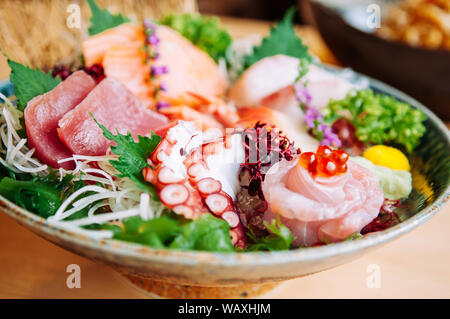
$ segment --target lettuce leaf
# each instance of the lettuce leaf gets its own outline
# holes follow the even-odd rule
[[[253,231],[250,228],[250,232],[247,235],[253,243],[249,244],[248,251],[265,251],[288,250],[293,242],[294,238],[290,230],[285,226],[281,222],[278,217],[277,220],[273,219],[271,225],[264,221],[264,224],[270,232],[269,236],[259,237],[255,236]]]
[[[425,115],[422,111],[412,108],[409,104],[399,101],[393,97],[383,94],[375,94],[371,88],[354,92],[349,92],[345,98],[341,100],[332,100],[324,111],[326,121],[331,122],[350,113],[350,120],[356,129],[356,137],[363,142],[375,144],[393,143],[404,146],[407,152],[411,152],[419,143],[426,129],[423,123],[426,119]]]

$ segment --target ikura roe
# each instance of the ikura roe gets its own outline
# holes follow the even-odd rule
[[[313,176],[330,177],[340,175],[345,173],[348,168],[347,163],[349,156],[345,151],[339,150],[334,150],[327,146],[319,146],[319,147],[316,153],[310,152],[306,152],[301,155],[299,160],[299,164],[310,172]]]

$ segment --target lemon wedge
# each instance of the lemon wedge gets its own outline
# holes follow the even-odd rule
[[[376,145],[369,148],[364,151],[363,156],[374,164],[390,168],[396,170],[403,170],[410,171],[410,165],[408,160],[406,156],[399,150],[393,147],[382,145]]]

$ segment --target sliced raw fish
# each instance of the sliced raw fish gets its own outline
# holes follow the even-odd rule
[[[89,38],[83,42],[83,55],[88,66],[97,63],[102,63],[106,76],[115,78],[120,81],[148,107],[155,108],[154,93],[154,86],[150,80],[150,69],[145,60],[145,53],[141,50],[145,43],[144,29],[142,25],[134,23],[128,23],[123,25],[110,29]],[[158,47],[158,59],[154,61],[155,65],[167,67],[168,73],[157,76],[167,89],[164,93],[166,98],[177,98],[181,94],[188,92],[206,96],[224,96],[227,86],[227,82],[225,77],[221,72],[218,66],[209,55],[194,45],[175,30],[161,25],[156,28],[156,33],[160,41]]]
[[[266,106],[283,112],[295,117],[301,117],[301,111],[298,106],[293,86],[299,74],[299,59],[283,55],[278,55],[270,57],[264,58],[251,66],[243,73],[234,86],[230,89],[229,98],[235,103],[237,107],[243,107]],[[330,99],[342,99],[354,86],[346,80],[321,68],[317,65],[311,64],[304,78],[308,84],[307,88],[311,94],[312,98],[312,105],[321,108],[327,106]]]
[[[270,208],[265,212],[264,219],[269,222],[278,217],[292,232],[295,238],[294,242],[295,246],[309,246],[323,242],[337,242],[343,240],[351,234],[359,231],[377,217],[384,200],[384,195],[378,184],[378,178],[365,168],[353,162],[348,161],[348,171],[342,175],[331,177],[314,177],[302,166],[297,164],[297,160],[291,161],[282,161],[272,167],[267,174],[263,186],[263,192]]]
[[[151,130],[159,130],[160,127],[167,125],[168,121],[165,116],[149,110],[144,107],[137,97],[130,92],[121,82],[112,78],[106,78],[74,109],[63,117],[59,122],[58,134],[60,138],[74,154],[89,155],[104,155],[111,143],[103,136],[102,131],[89,114],[91,113],[95,119],[109,130],[115,133],[116,129],[122,134],[126,134],[129,130],[135,138],[138,135],[149,135]]]
[[[95,64],[102,64],[104,56],[109,49],[113,47],[122,47],[135,48],[139,49],[144,45],[145,37],[142,27],[138,24],[132,23],[127,23],[104,31],[100,33],[90,37],[83,41],[82,48],[84,58],[86,66],[91,66]]]
[[[43,95],[38,96],[29,101],[24,113],[26,127],[27,131],[28,141],[30,148],[34,148],[36,157],[44,163],[53,167],[71,168],[73,163],[64,163],[58,164],[58,161],[69,157],[72,155],[71,151],[59,140],[57,132],[58,122],[66,113],[70,111],[82,101],[95,87],[95,82],[88,74],[83,71],[77,71],[70,76],[51,91]]]

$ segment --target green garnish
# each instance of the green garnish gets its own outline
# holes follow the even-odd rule
[[[352,241],[357,239],[365,237],[359,232],[354,232],[356,233],[353,233],[344,239],[344,241]]]
[[[253,64],[266,57],[282,54],[305,60],[308,64],[313,60],[309,53],[307,46],[305,46],[300,38],[296,35],[292,21],[296,10],[295,8],[290,8],[284,16],[283,20],[276,24],[270,31],[269,36],[265,37],[260,45],[254,48],[253,53],[245,57],[244,68],[247,68]]]
[[[370,89],[347,93],[346,99],[338,100],[332,100],[324,111],[327,121],[331,122],[341,117],[347,117],[346,114],[350,113],[351,117],[349,119],[355,127],[357,138],[363,142],[375,144],[394,143],[404,146],[408,152],[411,152],[419,143],[426,129],[422,122],[426,120],[424,113],[417,109],[412,108],[409,104],[400,101],[390,96],[383,94],[376,94]]]
[[[230,238],[230,228],[227,222],[221,219],[216,218],[210,214],[205,214],[200,217],[186,224],[182,227],[180,235],[177,236],[171,244],[170,248],[186,250],[222,251],[223,252],[234,251],[234,247]]]
[[[145,181],[142,174],[142,170],[146,167],[150,167],[147,162],[147,159],[161,141],[161,137],[151,132],[151,137],[145,137],[138,135],[138,142],[136,142],[129,131],[126,135],[120,134],[117,130],[117,135],[115,135],[108,130],[95,119],[91,113],[90,115],[102,130],[104,135],[107,139],[116,143],[116,146],[112,145],[110,150],[114,153],[119,156],[118,160],[111,160],[110,162],[113,166],[121,174],[117,177],[127,177],[132,180],[141,188],[151,193],[153,200],[157,198],[153,185]]]
[[[290,230],[280,222],[279,218],[276,220],[272,220],[271,225],[264,221],[264,224],[271,233],[264,237],[257,237],[251,229],[247,235],[254,243],[250,244],[248,250],[251,251],[263,251],[267,250],[271,251],[280,250],[288,250],[293,242],[294,238]]]
[[[90,36],[100,33],[108,29],[113,28],[122,24],[131,21],[127,18],[120,14],[115,15],[111,14],[108,10],[102,9],[98,6],[94,0],[87,0],[91,10],[92,14],[90,21],[90,25],[88,31]]]
[[[180,33],[194,44],[206,52],[217,62],[221,58],[225,57],[226,50],[232,41],[230,34],[226,30],[219,28],[219,19],[215,17],[204,17],[200,15],[186,14],[169,14],[159,21],[162,24],[168,26]]]
[[[41,95],[50,91],[58,85],[61,81],[59,77],[55,78],[50,73],[45,73],[37,69],[32,69],[17,62],[8,59],[8,64],[11,70],[10,80],[14,86],[15,94],[18,99],[18,109],[22,111],[24,110],[30,100],[39,95]]]
[[[35,213],[45,218],[49,217],[55,214],[57,210],[64,200],[71,194],[85,185],[83,181],[74,181],[74,176],[70,174],[66,175],[60,180],[53,169],[47,176],[37,176],[30,179],[28,176],[11,173],[11,177],[4,177],[0,183],[0,194],[25,209]],[[75,214],[72,218],[83,216],[87,213],[90,206]],[[79,199],[90,194],[84,194],[77,199]]]
[[[230,228],[226,222],[209,214],[205,214],[195,220],[189,221],[164,216],[148,220],[143,220],[140,216],[132,217],[122,220],[123,227],[108,224],[98,225],[91,225],[86,228],[95,229],[113,230],[113,238],[125,241],[138,243],[155,248],[164,248],[184,250],[197,250],[206,251],[229,252],[235,251],[229,235]]]

